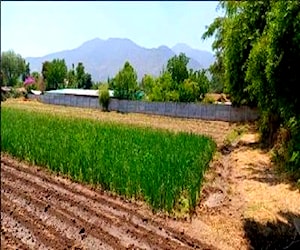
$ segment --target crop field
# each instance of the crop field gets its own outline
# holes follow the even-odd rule
[[[10,107],[2,107],[1,122],[1,151],[6,152],[13,156],[41,166],[46,166],[52,171],[62,173],[74,180],[95,185],[99,185],[105,190],[109,190],[129,198],[134,198],[138,200],[145,200],[155,210],[165,210],[169,212],[181,206],[191,211],[196,206],[199,196],[203,175],[215,151],[215,143],[209,138],[199,135],[181,132],[176,134],[171,132],[104,122],[80,118],[66,117],[49,114],[26,111]]]
[[[216,249],[188,235],[180,228],[173,228],[159,221],[153,219],[153,214],[149,213],[143,202],[130,201],[102,190],[96,190],[89,187],[52,174],[42,168],[23,163],[2,154],[1,159],[1,249],[54,249],[58,250],[69,249],[89,249],[93,250],[128,249]]]
[[[283,248],[291,243],[294,239],[293,217],[299,217],[299,190],[278,173],[272,164],[270,154],[257,146],[258,134],[254,124],[244,124],[176,118],[139,114],[123,114],[115,112],[103,112],[99,110],[43,104],[38,102],[19,99],[9,99],[1,104],[1,249],[246,249],[271,249]],[[208,160],[214,154],[214,158],[206,172]],[[241,137],[237,137],[239,131],[246,131]],[[223,146],[229,142],[234,142],[229,148]],[[264,234],[271,229],[273,233],[269,235]],[[219,149],[213,154],[217,144]],[[201,186],[200,200],[198,194]],[[193,207],[195,200],[197,205]]]

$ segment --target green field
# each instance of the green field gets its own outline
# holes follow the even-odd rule
[[[1,150],[19,158],[41,166],[46,166],[51,170],[65,174],[77,181],[99,185],[104,189],[112,191],[129,198],[133,197],[147,201],[155,210],[161,209],[171,212],[182,197],[188,201],[188,208],[193,209],[197,203],[204,173],[215,150],[215,143],[208,137],[185,133],[173,133],[168,131],[134,127],[113,123],[108,123],[85,119],[65,117],[52,114],[38,113],[7,107],[1,107]]]

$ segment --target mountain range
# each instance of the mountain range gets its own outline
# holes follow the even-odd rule
[[[157,77],[167,64],[168,59],[181,52],[185,53],[190,59],[188,67],[197,70],[204,68],[208,68],[214,61],[214,57],[211,52],[194,49],[183,43],[178,44],[171,48],[163,45],[157,48],[145,48],[138,45],[129,39],[117,38],[111,38],[104,40],[97,38],[92,40],[87,41],[77,48],[49,54],[42,57],[29,57],[25,58],[28,63],[29,61],[31,72],[36,71],[41,72],[43,62],[55,59],[64,59],[69,69],[70,69],[73,63],[76,67],[79,61],[83,63],[86,72],[91,74],[94,81],[105,81],[109,77],[114,77],[119,70],[123,67],[125,61],[129,61],[136,71],[139,81],[146,73]]]

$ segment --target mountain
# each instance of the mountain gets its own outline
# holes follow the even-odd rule
[[[67,65],[69,69],[71,68],[73,63],[76,66],[78,62],[82,62],[85,67],[85,71],[91,74],[94,81],[105,81],[109,77],[114,77],[119,70],[123,67],[125,61],[129,61],[137,72],[139,80],[146,74],[150,74],[154,76],[158,76],[164,66],[166,66],[168,60],[177,53],[166,46],[161,46],[157,48],[148,49],[140,46],[128,39],[116,38],[112,38],[105,40],[97,38],[86,42],[77,48],[54,53],[41,57],[29,57],[25,60],[30,63],[31,72],[36,71],[41,72],[43,62],[50,61],[57,58],[61,59],[65,59]],[[199,61],[195,58],[191,58],[188,67],[197,70],[210,63],[210,61],[204,63],[204,59]],[[198,51],[194,50],[196,55],[201,59],[201,53],[205,54],[210,52]]]
[[[183,54],[184,52],[186,56],[192,58],[198,62],[203,68],[208,68],[215,60],[214,55],[211,53],[207,51],[200,50],[194,49],[183,43],[179,43],[172,47],[172,49],[177,55],[182,52]]]

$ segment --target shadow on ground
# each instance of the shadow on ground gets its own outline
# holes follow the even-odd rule
[[[294,219],[296,218],[300,219],[300,214],[297,215],[292,213],[280,213],[280,217],[285,218],[282,220],[278,220],[274,222],[269,222],[265,224],[262,224],[251,219],[244,219],[244,226],[245,234],[248,240],[251,249],[278,250],[278,249],[299,250],[300,248],[300,232],[297,233],[294,223]],[[284,222],[285,219],[288,222]]]

